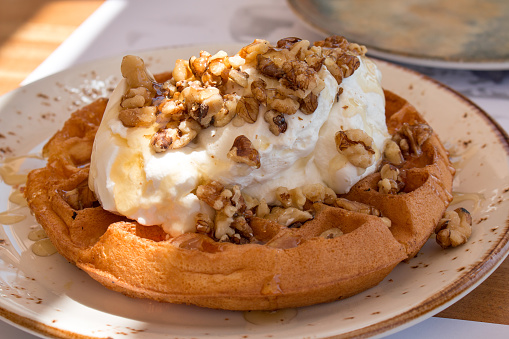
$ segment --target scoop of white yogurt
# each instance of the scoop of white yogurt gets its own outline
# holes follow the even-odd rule
[[[195,195],[196,187],[208,180],[216,180],[226,185],[239,185],[242,192],[270,204],[276,202],[274,193],[277,188],[283,186],[291,189],[305,185],[318,183],[328,186],[338,193],[345,193],[360,179],[374,172],[381,160],[381,152],[389,136],[385,122],[385,101],[381,85],[381,74],[372,61],[360,56],[360,67],[341,83],[342,94],[337,96],[339,87],[335,79],[324,67],[320,73],[325,85],[318,98],[318,107],[313,114],[306,115],[300,111],[285,117],[288,126],[286,132],[276,136],[270,132],[263,118],[259,119],[253,124],[244,123],[240,128],[231,123],[223,127],[209,127],[201,131],[195,141],[182,148],[156,153],[150,148],[148,136],[155,132],[150,128],[126,128],[118,118],[121,99],[127,88],[126,81],[122,80],[111,96],[95,140],[90,167],[89,186],[95,193],[104,209],[124,215],[145,225],[162,225],[165,231],[173,236],[194,231],[196,213],[212,213],[211,209]],[[355,167],[336,151],[335,132],[350,129],[361,129],[374,139],[375,162],[365,169]],[[259,153],[261,166],[257,168],[233,161],[226,156],[236,137],[241,134],[247,136]]]

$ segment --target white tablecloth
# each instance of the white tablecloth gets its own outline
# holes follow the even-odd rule
[[[310,40],[320,40],[324,36],[310,28],[295,15],[284,1],[193,0],[181,1],[149,0],[141,1],[111,0],[106,2],[90,17],[44,62],[24,81],[25,84],[66,68],[90,61],[112,56],[116,56],[143,50],[163,47],[196,44],[225,43],[250,43],[256,38],[263,38],[273,42],[283,37],[296,36]],[[509,130],[509,71],[492,71],[476,72],[470,71],[438,69],[423,67],[411,67],[444,83],[467,96],[493,117],[505,130]],[[440,318],[431,318],[416,325],[388,337],[392,339],[407,338],[509,338],[509,326]],[[32,339],[36,336],[22,331],[0,320],[0,338]]]

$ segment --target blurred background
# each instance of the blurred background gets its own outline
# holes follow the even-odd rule
[[[0,23],[0,95],[18,87],[21,82],[38,66],[81,24],[105,1],[102,0],[1,0]]]

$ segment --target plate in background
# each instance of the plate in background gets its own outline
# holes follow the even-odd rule
[[[465,0],[460,2],[436,0],[388,0],[384,1],[366,0],[288,0],[289,5],[302,20],[321,32],[331,36],[335,34],[344,36],[350,41],[365,45],[370,55],[394,61],[424,66],[480,70],[509,69],[509,4],[507,0]]]

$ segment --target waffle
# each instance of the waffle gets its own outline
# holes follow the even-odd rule
[[[416,154],[408,154],[398,168],[405,185],[398,194],[380,192],[381,171],[360,180],[346,195],[339,197],[368,205],[379,211],[377,216],[343,208],[337,204],[313,203],[314,218],[298,227],[286,227],[270,220],[252,217],[251,224],[256,241],[246,244],[219,242],[204,234],[190,232],[171,238],[158,226],[145,226],[102,209],[87,185],[90,155],[94,138],[107,102],[101,99],[75,112],[56,135],[43,148],[48,161],[47,166],[30,172],[26,188],[26,196],[30,207],[60,254],[106,287],[131,297],[151,299],[164,302],[190,304],[212,308],[234,310],[271,310],[290,307],[297,307],[343,299],[375,286],[401,262],[413,257],[430,236],[451,200],[451,190],[454,171],[449,162],[447,153],[434,132],[425,140]],[[387,124],[391,134],[396,135],[406,127],[426,123],[414,107],[395,94],[385,90]],[[343,235],[335,237],[322,236],[332,229],[340,229]],[[392,222],[388,228],[387,218]]]

